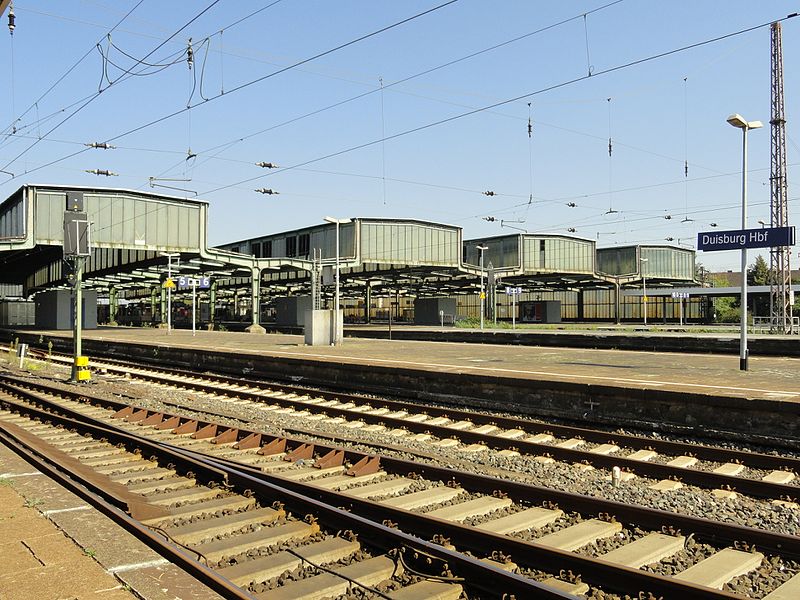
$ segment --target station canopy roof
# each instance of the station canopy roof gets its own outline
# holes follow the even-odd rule
[[[262,291],[272,295],[310,292],[313,271],[318,272],[323,286],[332,283],[336,251],[336,224],[327,222],[300,229],[252,238],[215,247],[208,247],[208,202],[128,189],[87,186],[25,184],[0,204],[0,283],[22,284],[26,295],[45,289],[69,285],[69,264],[63,260],[64,218],[68,193],[81,195],[91,228],[91,255],[87,258],[84,279],[87,285],[103,291],[113,287],[138,295],[163,282],[170,261],[174,276],[209,276],[215,280],[221,293],[248,286],[254,273],[260,273]],[[339,258],[343,295],[362,295],[368,285],[376,294],[393,293],[433,296],[474,293],[479,289],[481,273],[502,282],[537,290],[585,287],[606,287],[639,279],[636,267],[658,269],[664,284],[692,281],[694,252],[669,247],[635,246],[596,250],[594,240],[558,235],[524,233],[465,241],[460,227],[414,219],[355,218],[339,221]],[[482,272],[477,246],[486,247]],[[683,267],[690,259],[692,267],[688,273]],[[597,269],[611,264],[615,269]]]

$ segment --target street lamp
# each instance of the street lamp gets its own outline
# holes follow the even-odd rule
[[[642,275],[643,285],[643,308],[644,322],[644,326],[647,326],[647,304],[646,281],[646,276],[644,270],[644,263],[646,263],[650,260],[647,258],[641,258],[640,256],[639,260],[641,264],[640,270]]]
[[[484,306],[485,301],[484,278],[484,253],[489,247],[485,245],[479,245],[475,247],[479,251],[480,257],[480,329],[484,330],[484,315],[485,311]]]
[[[762,220],[758,220],[758,224],[760,224],[763,230],[764,227],[765,229],[766,223],[766,222]]]
[[[167,323],[168,327],[167,332],[168,336],[171,332],[171,290],[174,285],[167,285]],[[171,281],[171,277],[172,275],[171,271],[172,257],[180,257],[180,253],[169,253],[163,252],[159,254],[168,258],[168,282]]]
[[[326,216],[323,221],[330,223],[335,224],[336,228],[336,239],[335,243],[336,247],[335,272],[335,289],[334,312],[334,345],[341,345],[339,314],[340,308],[340,271],[339,262],[340,258],[339,241],[339,229],[341,224],[346,224],[351,222],[350,218],[338,219],[332,217]]]
[[[742,130],[743,138],[742,163],[742,230],[747,229],[747,132],[751,129],[762,128],[763,124],[759,121],[746,121],[740,114],[735,114],[728,117],[727,122],[732,126]],[[747,344],[747,249],[742,247],[741,256],[741,313],[740,336],[740,370],[748,371],[748,364],[749,354]]]

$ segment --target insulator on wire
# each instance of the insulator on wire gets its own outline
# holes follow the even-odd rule
[[[112,176],[118,176],[118,174],[104,169],[92,169],[90,170],[85,170],[85,172],[96,175],[109,177]]]
[[[258,188],[260,189],[255,189],[255,191],[263,194],[272,195],[276,195],[280,193],[278,192],[268,188]]]
[[[483,195],[490,196],[495,196],[496,194],[494,191],[488,190],[483,192],[482,191]]]
[[[567,231],[571,233],[575,233],[576,232],[576,228],[572,227],[568,228]]]
[[[105,142],[93,142],[91,143],[85,143],[84,145],[90,148],[103,149],[114,149],[117,147],[112,145]]]
[[[9,6],[8,21],[8,27],[11,35],[13,36],[14,30],[16,26],[15,23],[15,14],[13,8],[13,3]]]
[[[684,169],[685,173],[685,177],[688,177],[688,160],[685,160],[685,164]]]
[[[278,168],[278,165],[275,164],[270,162],[258,162],[254,165],[264,168],[273,169]]]
[[[613,138],[609,137],[608,142],[608,153],[610,158],[612,155],[612,147],[613,149],[612,143],[612,139]]]
[[[187,62],[189,70],[193,69],[194,58],[194,54],[192,44],[192,38],[189,38],[187,45]]]
[[[487,216],[482,219],[488,222],[495,222],[496,220],[496,218],[492,216]]]
[[[572,202],[570,202],[565,205],[572,208],[577,206],[576,203]]]

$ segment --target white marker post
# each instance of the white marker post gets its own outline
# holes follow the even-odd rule
[[[515,330],[516,318],[516,294],[512,295],[512,330]]]
[[[515,329],[516,323],[516,296],[522,293],[522,288],[518,287],[506,287],[505,290],[506,295],[510,295],[512,298],[512,329]]]
[[[196,334],[196,290],[198,282],[197,278],[191,278],[189,279],[192,290],[192,335],[195,336]]]

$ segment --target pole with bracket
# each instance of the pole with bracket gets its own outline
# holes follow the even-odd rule
[[[79,382],[79,363],[82,359],[82,287],[83,257],[74,255],[73,260],[75,282],[73,295],[74,303],[73,309],[74,313],[73,324],[73,361],[70,382]]]
[[[71,264],[73,268],[73,359],[69,381],[73,383],[89,381],[91,376],[88,367],[88,358],[82,355],[82,323],[83,311],[82,278],[86,258],[91,255],[90,236],[90,225],[84,202],[84,196],[82,192],[71,191],[67,193],[64,217],[63,242],[63,252],[65,260]]]

